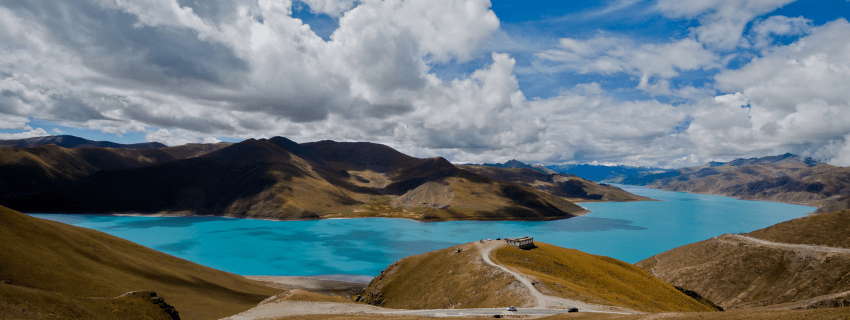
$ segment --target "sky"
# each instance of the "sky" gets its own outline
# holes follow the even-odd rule
[[[300,143],[323,140],[380,142],[417,157],[442,156],[455,163],[503,162],[511,159],[542,164],[595,163],[673,168],[741,158],[793,153],[844,166],[850,164],[850,0],[600,0],[596,1],[490,0],[0,0],[0,140],[62,134],[127,143],[156,141],[171,145],[198,142],[207,143],[284,136]]]

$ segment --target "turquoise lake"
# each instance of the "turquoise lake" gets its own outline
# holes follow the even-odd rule
[[[663,191],[641,187],[619,186],[627,191],[662,201],[615,203],[585,203],[580,205],[593,211],[585,216],[564,220],[541,222],[436,222],[422,223],[410,220],[376,218],[303,221],[275,221],[210,217],[153,217],[51,214],[30,214],[36,217],[58,221],[104,232],[207,266],[243,275],[321,275],[338,274],[375,276],[394,261],[404,257],[482,239],[531,235],[538,241],[614,258],[633,263],[670,249],[727,233],[744,233],[802,216],[816,208],[769,202],[739,200],[727,197]]]

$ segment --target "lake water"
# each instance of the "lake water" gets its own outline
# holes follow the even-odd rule
[[[585,216],[558,221],[536,222],[437,222],[422,223],[409,220],[376,218],[305,221],[274,221],[212,217],[148,217],[126,216],[38,214],[34,216],[101,231],[207,266],[243,275],[318,275],[339,274],[375,276],[390,264],[400,258],[482,239],[531,235],[538,241],[614,258],[633,263],[670,249],[727,233],[744,233],[802,216],[815,210],[811,207],[769,202],[744,201],[726,197],[663,191],[641,187],[619,186],[630,192],[662,201],[615,203],[586,203],[581,205],[593,211]]]

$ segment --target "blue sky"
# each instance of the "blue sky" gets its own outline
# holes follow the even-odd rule
[[[418,157],[443,156],[454,162],[490,162],[514,159],[535,163],[603,163],[673,167],[790,152],[850,166],[850,1],[770,0],[732,1],[682,0],[522,1],[458,0],[238,0],[40,1],[0,1],[0,140],[62,133],[127,143],[157,141],[172,145],[193,142],[237,141],[281,135],[300,142],[324,140],[381,142]]]

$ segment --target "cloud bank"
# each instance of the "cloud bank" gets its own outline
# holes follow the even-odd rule
[[[561,37],[535,44],[530,57],[518,61],[507,45],[499,51],[499,43],[528,43],[503,31],[489,0],[308,0],[298,1],[244,0],[142,0],[0,1],[0,130],[0,140],[49,134],[43,129],[30,126],[33,119],[115,134],[143,132],[146,139],[171,145],[281,135],[302,142],[324,139],[381,142],[416,156],[444,156],[455,162],[504,161],[513,158],[533,162],[558,163],[599,161],[652,166],[680,166],[736,157],[795,152],[850,166],[850,24],[841,19],[817,26],[806,17],[764,16],[792,0],[728,1],[655,1],[648,11],[667,20],[690,22],[693,26],[676,36],[648,39],[603,31],[589,37]],[[562,75],[600,79],[560,89],[557,95],[544,98],[526,97],[516,76],[518,69],[544,78]],[[296,17],[299,6],[338,21],[338,28],[324,40],[305,21]],[[439,76],[439,69],[461,70],[456,77]],[[618,11],[639,2],[615,2]],[[624,95],[622,90],[636,90],[643,95]]]

